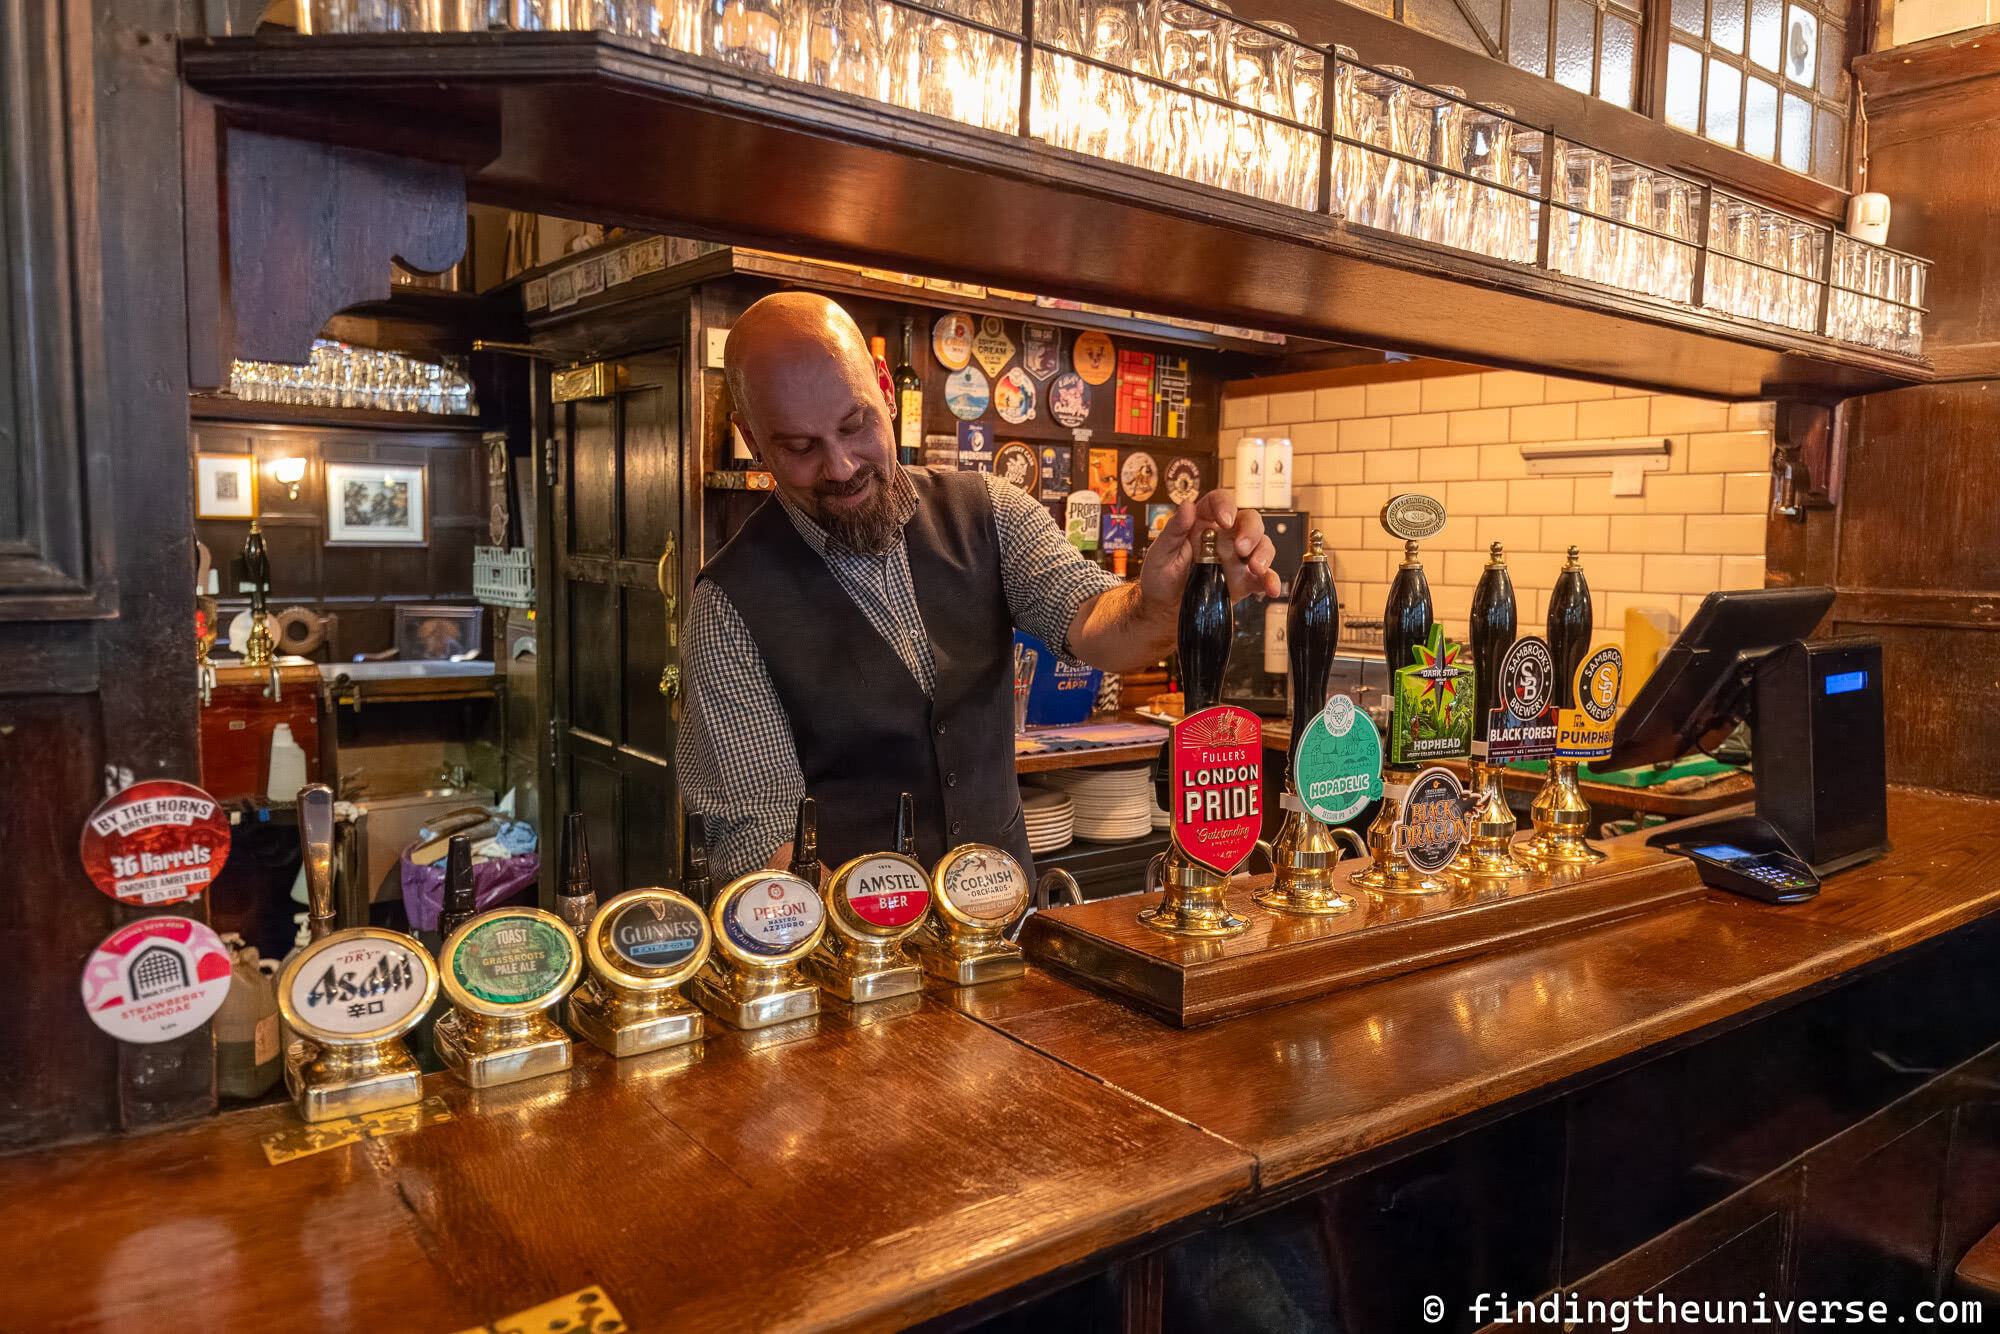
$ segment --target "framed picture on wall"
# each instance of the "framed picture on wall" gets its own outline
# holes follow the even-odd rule
[[[325,465],[327,500],[327,545],[425,545],[428,539],[426,493],[427,471],[425,465],[329,462]]]
[[[435,604],[399,604],[395,613],[395,636],[399,659],[403,661],[467,661],[478,657],[482,646],[482,609],[479,605]]]
[[[256,473],[253,455],[198,452],[196,456],[196,517],[200,519],[251,519],[257,516]]]

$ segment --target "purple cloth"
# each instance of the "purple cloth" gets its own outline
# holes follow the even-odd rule
[[[476,904],[481,912],[497,907],[518,897],[525,891],[532,896],[539,870],[539,854],[526,853],[494,861],[475,863],[473,870]],[[406,850],[401,859],[400,874],[405,910],[413,930],[435,931],[441,913],[444,889],[444,861],[426,867],[414,863]]]

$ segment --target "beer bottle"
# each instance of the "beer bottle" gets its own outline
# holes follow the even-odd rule
[[[913,798],[911,793],[906,791],[899,794],[895,839],[895,851],[903,855],[915,858],[917,854]]]
[[[712,885],[705,831],[705,818],[698,812],[688,812],[684,844],[684,865],[681,880],[681,892],[703,908],[708,907],[712,896]]]
[[[1384,608],[1384,647],[1393,692],[1396,671],[1414,663],[1413,650],[1428,641],[1433,622],[1432,600],[1423,567],[1418,559],[1418,543],[1406,539],[1404,558],[1395,575]]]
[[[1211,529],[1203,533],[1201,554],[1185,588],[1179,614],[1177,643],[1186,714],[1195,713],[1218,704],[1222,679],[1234,633],[1233,612],[1225,576],[1216,551],[1216,532]]]
[[[580,939],[584,936],[596,911],[597,903],[591,880],[590,864],[583,812],[573,811],[566,814],[558,857],[563,875],[556,896],[556,912]]]
[[[1287,616],[1287,646],[1291,694],[1291,741],[1284,772],[1289,777],[1307,724],[1325,705],[1329,678],[1338,639],[1339,607],[1321,532],[1311,531],[1307,551],[1291,586]]]
[[[444,893],[439,921],[440,950],[458,928],[478,914],[471,855],[471,841],[468,835],[458,834],[450,838],[447,852]]]
[[[788,868],[791,873],[798,876],[816,889],[820,886],[822,870],[817,848],[817,829],[816,800],[809,796],[803,796],[798,803],[792,855]]]
[[[1555,667],[1554,696],[1559,708],[1573,708],[1577,703],[1571,696],[1572,679],[1588,650],[1593,629],[1593,614],[1590,593],[1579,560],[1579,548],[1570,546],[1567,553],[1567,562],[1559,574],[1549,598],[1547,617],[1547,637]]]
[[[1487,741],[1490,710],[1501,706],[1499,665],[1516,637],[1518,616],[1515,595],[1500,542],[1490,545],[1490,557],[1473,594],[1469,627],[1477,703],[1474,712],[1474,740]]]

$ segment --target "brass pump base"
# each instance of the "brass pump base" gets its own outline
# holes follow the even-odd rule
[[[1348,830],[1333,830],[1309,812],[1289,808],[1272,847],[1274,882],[1252,894],[1258,905],[1278,913],[1314,916],[1332,916],[1353,910],[1354,901],[1341,892],[1334,870],[1345,851],[1338,835],[1354,837]]]
[[[923,973],[898,941],[848,940],[830,930],[818,950],[801,962],[801,970],[835,1001],[852,1005],[865,1004],[921,991]]]
[[[918,958],[925,974],[954,986],[972,986],[1024,976],[1026,958],[1020,947],[1007,939],[998,927],[990,931],[950,930],[933,917],[915,939]]]
[[[1230,911],[1224,897],[1229,880],[1190,860],[1176,846],[1154,858],[1154,865],[1160,866],[1159,882],[1166,892],[1161,904],[1141,909],[1136,916],[1142,925],[1163,933],[1191,937],[1220,938],[1238,935],[1248,929],[1249,922]]]
[[[433,1031],[434,1049],[446,1067],[472,1088],[488,1088],[570,1069],[573,1046],[568,1035],[542,1012],[496,1017],[484,1016],[455,1007],[439,1019]]]
[[[1447,881],[1416,871],[1403,859],[1397,846],[1403,801],[1385,791],[1377,816],[1368,829],[1367,842],[1372,864],[1348,877],[1349,885],[1383,894],[1422,895],[1442,892],[1452,888]],[[1407,786],[1415,777],[1414,771],[1396,775],[1394,781],[1386,786]]]
[[[1475,758],[1470,768],[1475,799],[1472,808],[1472,835],[1453,871],[1460,879],[1487,883],[1518,878],[1529,874],[1528,869],[1515,859],[1512,850],[1518,823],[1505,796],[1500,767]]]
[[[302,1037],[293,1038],[286,1051],[284,1073],[286,1086],[303,1121],[317,1123],[415,1103],[423,1099],[421,1070],[399,1037],[375,1043],[322,1046]]]
[[[819,1014],[820,989],[803,978],[789,965],[751,970],[726,969],[713,956],[688,987],[694,1000],[708,1013],[734,1029],[755,1030]]]
[[[704,1037],[705,1027],[703,1013],[671,990],[648,992],[617,987],[593,975],[572,992],[566,1004],[569,1027],[580,1037],[616,1057],[626,1057],[699,1041]]]
[[[1579,788],[1577,778],[1578,760],[1551,759],[1548,777],[1534,799],[1531,815],[1536,834],[1516,850],[1516,856],[1531,866],[1543,870],[1592,865],[1605,859],[1606,854],[1585,841],[1591,811]]]

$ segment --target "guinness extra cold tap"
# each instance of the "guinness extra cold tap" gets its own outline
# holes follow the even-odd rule
[[[1517,634],[1518,622],[1516,599],[1500,542],[1494,542],[1474,595],[1470,613],[1470,645],[1474,664],[1476,697],[1473,717],[1471,835],[1467,852],[1457,873],[1471,880],[1505,880],[1527,873],[1510,853],[1517,824],[1502,787],[1502,767],[1487,760],[1489,724],[1492,711],[1503,706],[1500,665]]]
[[[1558,755],[1550,759],[1548,776],[1530,808],[1535,834],[1521,847],[1520,856],[1542,870],[1587,865],[1603,859],[1604,853],[1585,842],[1591,813],[1578,785],[1578,761]],[[1555,668],[1553,691],[1558,709],[1571,709],[1578,703],[1573,697],[1573,678],[1589,649],[1594,622],[1590,593],[1579,559],[1578,548],[1571,546],[1548,600],[1547,637]]]
[[[1253,896],[1263,907],[1282,912],[1323,915],[1349,911],[1353,905],[1336,887],[1332,872],[1342,853],[1335,832],[1305,808],[1296,785],[1297,752],[1310,724],[1324,706],[1338,638],[1339,614],[1338,602],[1320,531],[1310,533],[1308,548],[1291,588],[1287,617],[1287,646],[1291,693],[1291,739],[1284,772],[1285,816],[1272,848],[1274,882]],[[1337,833],[1352,837],[1344,828]]]

